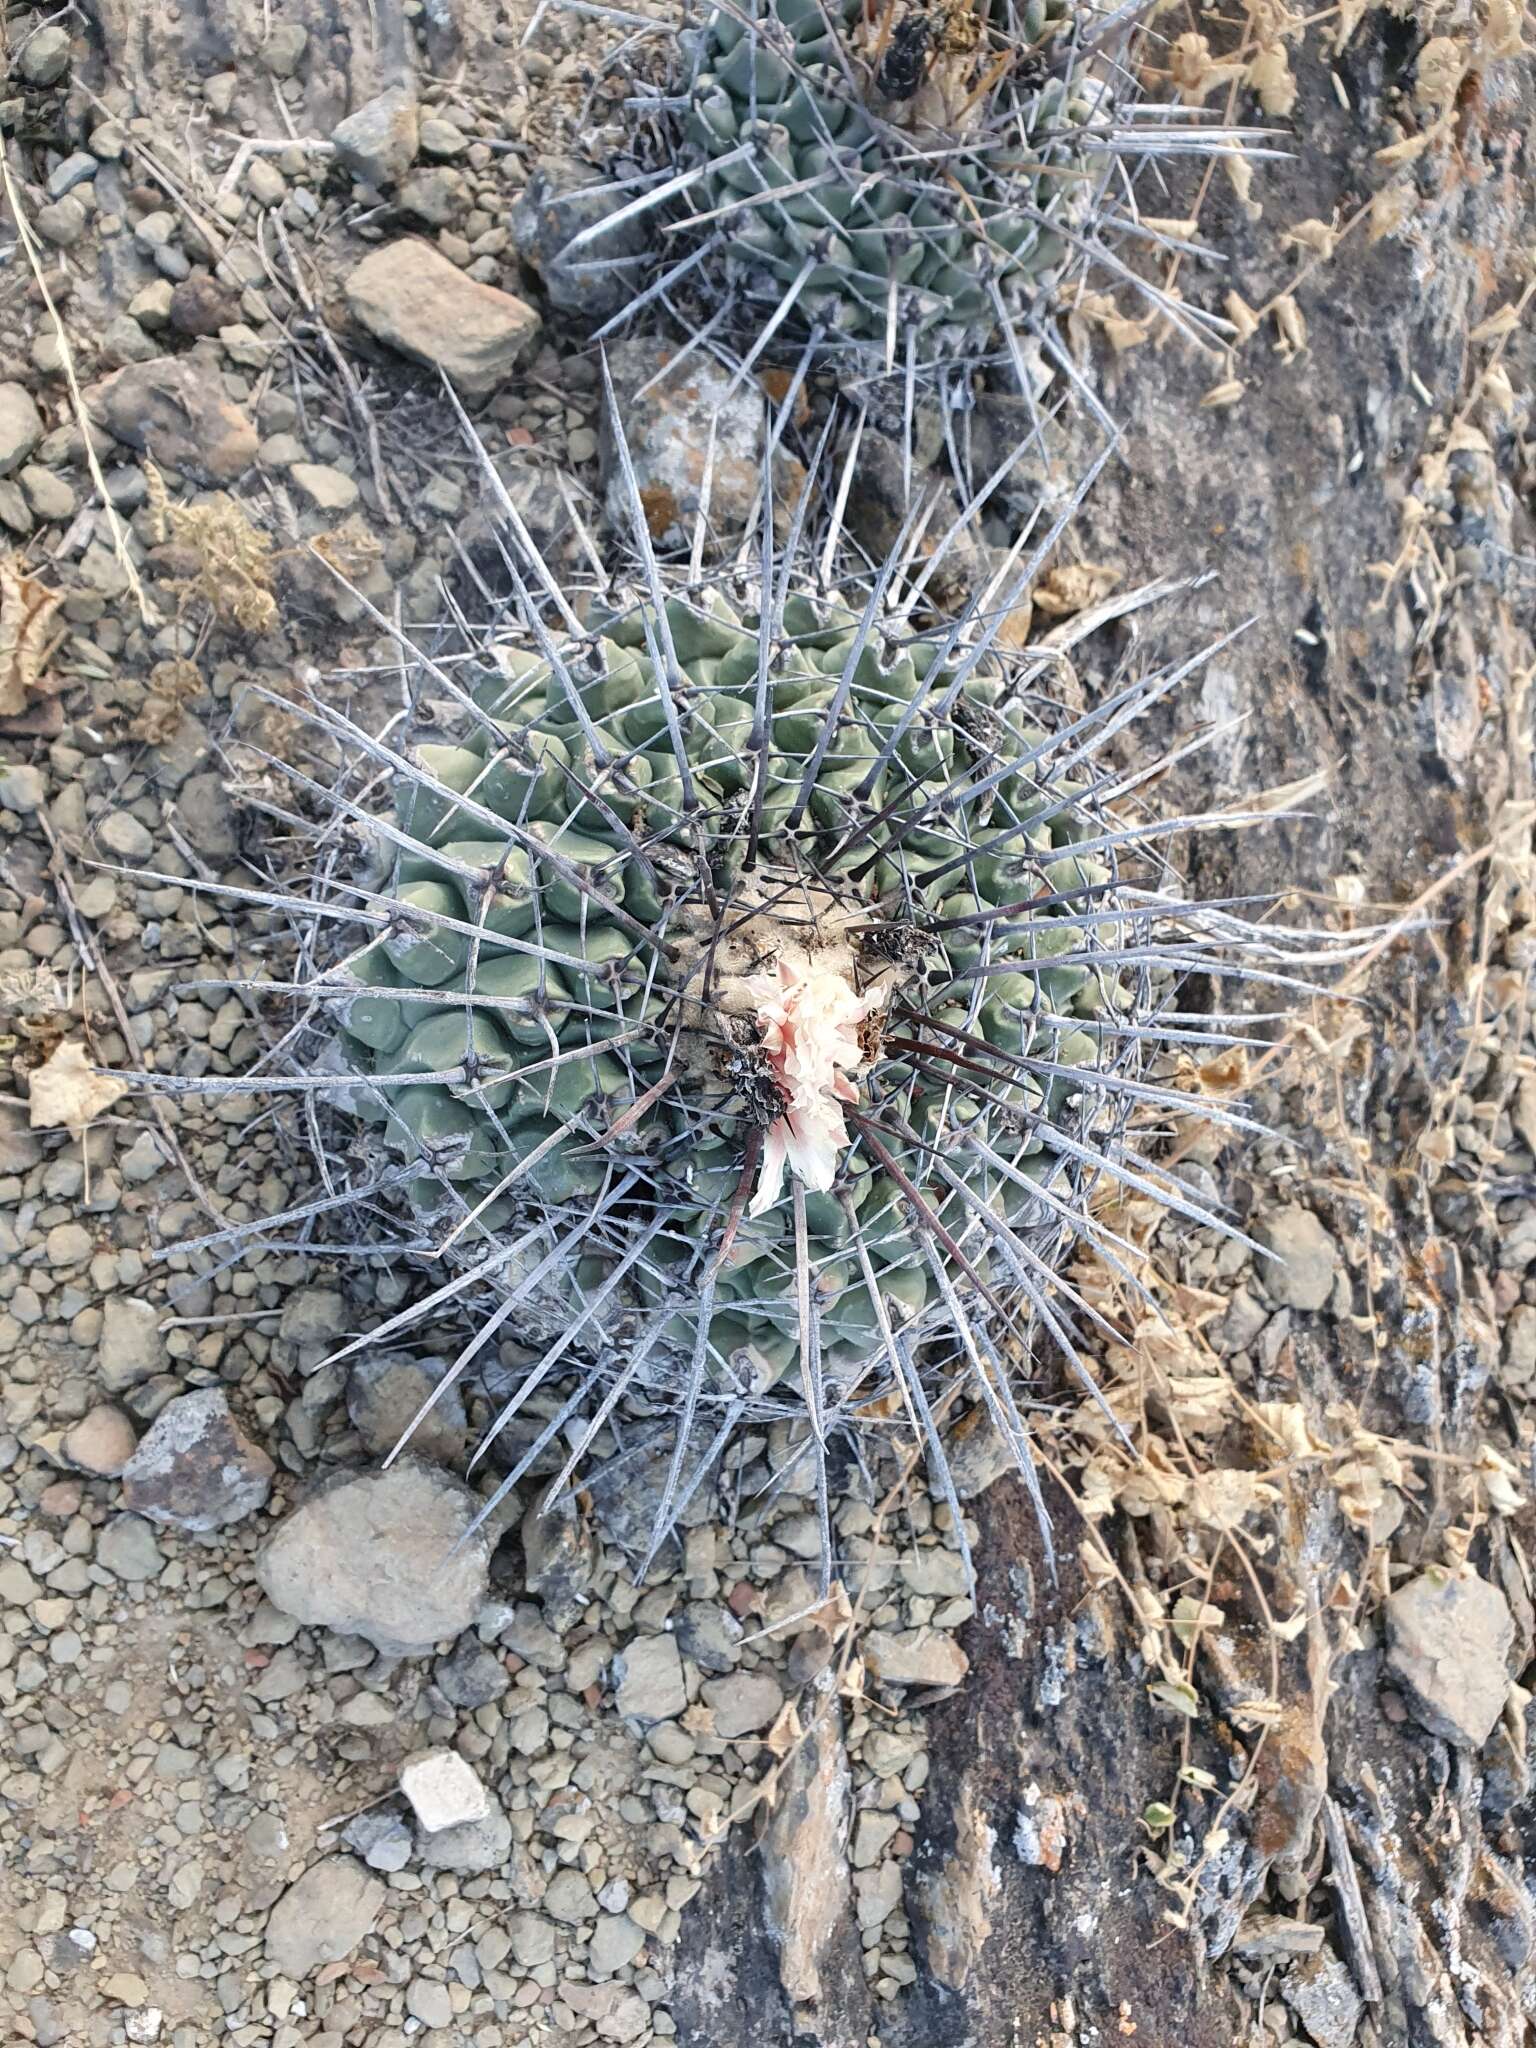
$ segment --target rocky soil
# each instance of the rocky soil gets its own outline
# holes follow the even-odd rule
[[[1223,1146],[1194,1121],[1171,1134],[1181,1170],[1269,1255],[1119,1202],[1160,1321],[1102,1271],[1081,1274],[1130,1341],[1102,1366],[1136,1458],[1047,1360],[1037,1382],[1056,1558],[974,1417],[956,1442],[964,1532],[892,1433],[839,1491],[837,1584],[820,1584],[815,1503],[766,1432],[738,1441],[644,1585],[634,1583],[666,1461],[642,1416],[618,1417],[580,1511],[543,1516],[536,1478],[455,1549],[499,1473],[466,1468],[517,1348],[440,1399],[403,1460],[383,1462],[463,1341],[452,1320],[366,1341],[423,1283],[324,1210],[326,1160],[304,1102],[212,1087],[274,1064],[290,1015],[253,992],[312,964],[268,883],[346,860],[273,763],[330,773],[297,715],[309,679],[374,728],[409,701],[413,663],[494,607],[504,504],[573,572],[621,521],[593,333],[648,258],[644,238],[610,238],[614,272],[571,274],[562,239],[612,202],[581,189],[659,41],[632,15],[223,1],[176,15],[103,0],[58,16],[10,8],[0,44],[0,1034],[0,2014],[15,2041],[331,2048],[530,2043],[1153,2043],[1517,2048],[1536,2013],[1528,1739],[1536,1373],[1536,912],[1531,810],[1530,69],[1496,6],[1342,11],[1307,30],[1250,6],[1242,62],[1279,48],[1295,93],[1219,80],[1209,104],[1282,127],[1289,155],[1242,182],[1176,166],[1150,213],[1200,224],[1176,289],[1233,320],[1230,347],[1196,349],[1135,298],[1080,297],[1062,328],[1128,435],[1065,546],[1089,592],[1214,571],[1195,594],[1097,627],[1056,589],[1020,629],[1055,637],[1090,699],[1128,659],[1257,623],[1203,671],[1183,712],[1219,730],[1163,792],[1181,810],[1260,791],[1305,813],[1189,847],[1206,895],[1293,891],[1289,914],[1339,929],[1410,913],[1420,927],[1360,966],[1346,1000],[1310,1000],[1245,1073],[1180,1072],[1192,1093],[1239,1083],[1274,1139]],[[714,385],[670,379],[645,335],[609,349],[623,420],[666,540],[690,544]],[[761,403],[739,389],[717,434],[711,546],[741,537],[761,476]],[[1194,10],[1168,10],[1175,77],[1202,84]],[[513,1455],[558,1411],[534,1400]]]

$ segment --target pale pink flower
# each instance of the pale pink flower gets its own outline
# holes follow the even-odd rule
[[[769,1068],[786,1097],[786,1112],[766,1131],[758,1185],[747,1214],[756,1218],[781,1198],[786,1164],[813,1193],[831,1188],[839,1154],[849,1141],[841,1105],[857,1100],[857,1090],[848,1077],[864,1060],[857,1027],[879,1004],[879,996],[858,996],[842,973],[812,965],[798,970],[780,960],[776,976],[757,976],[746,985],[759,1002],[757,1020]]]

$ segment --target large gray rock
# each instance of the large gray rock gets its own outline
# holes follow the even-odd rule
[[[388,1894],[385,1885],[354,1857],[335,1853],[313,1864],[278,1900],[269,1917],[265,1941],[267,1960],[284,1975],[299,1981],[324,1964],[341,1960],[352,1953],[372,1930]]]
[[[416,157],[419,135],[419,116],[415,94],[404,88],[396,88],[376,95],[343,120],[330,134],[340,164],[354,176],[374,187],[396,184],[408,172]]]
[[[487,396],[502,384],[541,329],[538,314],[511,294],[469,278],[427,242],[408,236],[385,245],[366,257],[346,281],[346,299],[353,317],[370,335],[413,360],[444,372],[465,396]]]
[[[1488,1739],[1501,1713],[1509,1688],[1508,1658],[1516,1630],[1503,1594],[1469,1569],[1459,1575],[1428,1571],[1394,1592],[1386,1603],[1389,1672],[1403,1691],[1416,1718],[1430,1732],[1457,1746],[1478,1749]]]
[[[481,1502],[468,1488],[435,1467],[406,1458],[385,1471],[338,1475],[300,1504],[270,1538],[257,1559],[257,1578],[273,1604],[302,1621],[365,1638],[387,1654],[411,1655],[458,1636],[469,1626],[486,1595],[491,1544],[484,1530],[464,1540]]]
[[[260,439],[253,421],[227,397],[215,367],[196,355],[156,358],[127,365],[106,381],[97,394],[97,410],[115,438],[151,457],[157,464],[177,469],[199,483],[225,485],[242,475],[255,461]]]
[[[640,262],[650,247],[656,214],[648,211],[596,233],[569,256],[565,251],[575,236],[607,220],[634,197],[612,189],[613,182],[563,158],[542,158],[511,216],[511,232],[520,259],[539,275],[551,303],[560,310],[600,321],[636,297]]]
[[[223,1388],[207,1388],[174,1399],[165,1406],[123,1470],[123,1495],[126,1506],[149,1519],[202,1534],[237,1522],[266,1504],[275,1467],[269,1456],[246,1438],[232,1417]]]
[[[414,1455],[435,1463],[454,1464],[463,1458],[468,1442],[468,1426],[461,1394],[456,1384],[439,1395],[429,1413],[411,1430],[424,1403],[444,1379],[449,1368],[442,1359],[415,1359],[403,1354],[365,1353],[351,1366],[347,1388],[347,1413],[370,1456],[382,1458],[392,1453],[410,1429],[409,1447]]]

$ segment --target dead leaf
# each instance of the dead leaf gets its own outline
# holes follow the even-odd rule
[[[1513,331],[1519,324],[1519,308],[1517,303],[1510,301],[1472,328],[1468,339],[1474,343],[1501,339]]]
[[[1209,389],[1199,401],[1201,409],[1225,409],[1237,404],[1244,395],[1245,385],[1241,379],[1231,378]]]
[[[1434,113],[1448,109],[1455,99],[1466,69],[1466,61],[1458,41],[1449,35],[1431,38],[1419,52],[1415,68],[1414,101],[1424,111]]]
[[[777,1759],[785,1757],[802,1738],[804,1732],[793,1700],[787,1700],[763,1739],[771,1754]]]
[[[1258,316],[1236,290],[1232,289],[1227,292],[1224,302],[1226,316],[1236,330],[1239,341],[1246,341],[1257,331],[1259,324]]]
[[[1419,134],[1406,136],[1394,143],[1382,147],[1374,153],[1376,161],[1395,167],[1415,160],[1429,147],[1439,131],[1439,124]]]
[[[1006,614],[997,628],[997,643],[1004,648],[1018,650],[1027,644],[1033,620],[1033,608],[1027,596]]]
[[[1487,0],[1485,21],[1478,51],[1479,59],[1484,62],[1521,53],[1524,47],[1521,33],[1524,10],[1520,0]]]
[[[1227,1532],[1235,1531],[1251,1511],[1281,1498],[1278,1490],[1248,1470],[1218,1469],[1197,1475],[1189,1489],[1188,1506],[1195,1518],[1208,1526]]]
[[[1370,203],[1368,239],[1373,245],[1404,226],[1413,213],[1416,195],[1407,183],[1396,183],[1385,186],[1376,193]]]
[[[1472,454],[1486,457],[1491,463],[1494,459],[1490,444],[1482,431],[1469,422],[1461,421],[1454,426],[1446,439],[1445,454]]]
[[[1290,67],[1288,55],[1282,45],[1276,44],[1259,52],[1249,64],[1246,83],[1256,94],[1265,113],[1287,119],[1293,110],[1298,94],[1298,86]]]
[[[1511,380],[1501,364],[1495,364],[1483,373],[1478,385],[1478,396],[1492,411],[1505,418],[1512,416],[1515,403],[1515,394]]]
[[[1313,218],[1294,224],[1280,237],[1283,243],[1308,250],[1324,260],[1331,258],[1338,240],[1338,230],[1320,219]]]
[[[0,564],[0,717],[12,718],[26,711],[28,697],[41,692],[44,669],[52,652],[51,623],[63,600],[61,594],[51,591],[23,570],[15,555]]]
[[[1252,198],[1254,168],[1241,151],[1235,150],[1224,153],[1221,160],[1223,170],[1241,208],[1250,220],[1258,220],[1263,214],[1263,205]]]
[[[77,1134],[91,1121],[111,1108],[128,1091],[127,1084],[116,1076],[94,1073],[81,1040],[68,1040],[58,1046],[47,1062],[33,1072],[30,1082],[30,1128],[37,1129],[67,1128]]]
[[[1114,590],[1121,581],[1121,572],[1106,565],[1089,563],[1062,565],[1051,569],[1035,586],[1032,597],[1035,609],[1052,616],[1065,616],[1084,610]]]
[[[1242,73],[1242,65],[1215,59],[1206,36],[1192,30],[1176,38],[1169,48],[1169,74],[1185,103],[1191,106],[1199,105],[1212,93]]]
[[[1287,360],[1307,349],[1307,329],[1304,315],[1291,294],[1283,294],[1273,302],[1272,308],[1279,337],[1276,350]]]

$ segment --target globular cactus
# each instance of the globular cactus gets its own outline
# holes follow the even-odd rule
[[[417,1201],[469,1203],[479,1240],[581,1209],[630,1175],[623,1310],[643,1333],[653,1379],[698,1359],[711,1382],[757,1398],[778,1385],[816,1399],[889,1380],[902,1346],[953,1320],[952,1281],[1010,1294],[1051,1255],[1062,1228],[1052,1183],[1094,1122],[1078,1073],[1122,1052],[1114,1030],[1135,1006],[1132,986],[1105,950],[1114,870],[1066,742],[1045,737],[999,662],[945,661],[935,642],[882,643],[859,616],[791,597],[769,638],[760,616],[676,596],[608,620],[584,646],[506,647],[468,697],[455,744],[418,747],[397,782],[388,928],[352,968],[367,990],[344,1013],[343,1043],[393,1147],[432,1166]],[[607,1272],[572,1259],[558,1281],[560,1320],[580,1315]]]
[[[820,332],[890,366],[976,352],[1061,263],[1070,246],[1059,230],[1081,219],[1092,195],[1077,144],[1099,101],[1099,89],[1070,63],[1071,0],[927,0],[753,0],[714,12],[698,36],[684,138],[707,166],[689,201],[721,239],[726,277],[762,318],[792,319],[792,332]]]

